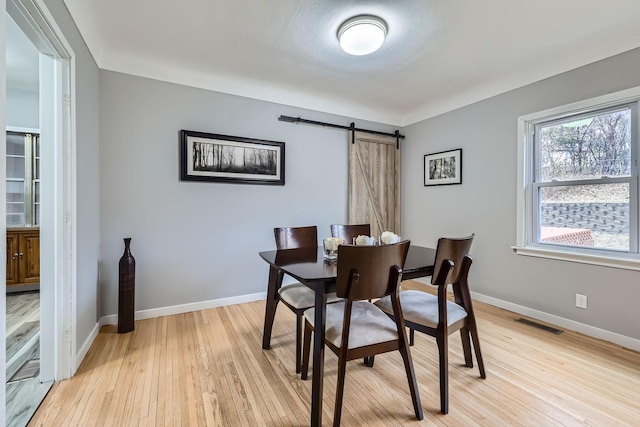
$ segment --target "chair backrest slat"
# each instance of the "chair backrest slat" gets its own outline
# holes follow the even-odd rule
[[[303,248],[316,248],[318,245],[317,230],[317,226],[306,226],[302,227],[288,227],[274,228],[274,234],[276,243],[276,247],[278,250]]]
[[[408,240],[394,244],[378,246],[364,246],[340,245],[338,251],[336,292],[339,297],[355,300],[367,300],[383,297],[390,294],[396,290],[398,281],[392,269],[396,265],[399,269],[403,269],[410,243]],[[357,279],[354,283],[350,283],[353,273],[357,271]]]
[[[449,275],[446,282],[448,284],[454,283],[458,281],[458,277],[460,273],[463,259],[468,254],[475,235],[473,233],[471,236],[460,238],[440,238],[438,242],[434,267],[431,283],[434,284],[443,260],[450,260],[455,264]]]
[[[370,224],[333,224],[330,226],[332,237],[338,237],[343,239],[344,243],[348,244],[352,244],[355,237],[362,235],[370,236]]]

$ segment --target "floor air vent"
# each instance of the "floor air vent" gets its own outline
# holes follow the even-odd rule
[[[35,377],[39,374],[40,366],[40,359],[32,359],[25,362],[19,370],[11,377],[7,383],[11,383],[25,380],[30,379]]]
[[[564,331],[545,325],[526,319],[522,318],[519,318],[515,321],[549,332],[557,335],[562,333]]]

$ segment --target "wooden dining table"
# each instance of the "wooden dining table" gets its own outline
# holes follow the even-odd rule
[[[324,259],[322,246],[318,247],[264,251],[259,253],[260,257],[269,264],[269,274],[262,348],[269,350],[273,323],[279,296],[278,292],[285,274],[289,275],[315,291],[315,313],[314,324],[322,326],[315,328],[313,346],[312,367],[311,426],[322,426],[322,410],[326,309],[327,294],[335,290],[337,271],[337,262]],[[424,277],[432,275],[436,250],[432,248],[411,245],[408,252],[403,271],[402,280]]]

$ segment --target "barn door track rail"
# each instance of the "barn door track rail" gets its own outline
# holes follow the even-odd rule
[[[378,135],[391,136],[396,138],[396,148],[399,149],[399,145],[400,139],[404,139],[406,137],[397,130],[393,133],[384,132],[359,128],[355,128],[355,123],[351,121],[350,126],[341,125],[330,123],[306,119],[299,117],[294,117],[282,115],[277,120],[290,123],[300,123],[340,129],[352,131],[352,143],[355,143],[355,132],[360,131]]]

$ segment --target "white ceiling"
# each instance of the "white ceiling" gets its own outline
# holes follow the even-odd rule
[[[339,0],[64,0],[100,68],[363,119],[403,126],[640,46],[640,0],[381,0],[377,1]],[[367,57],[351,56],[341,51],[336,36],[338,25],[356,14],[374,14],[383,18],[389,25],[387,41],[379,51]]]

